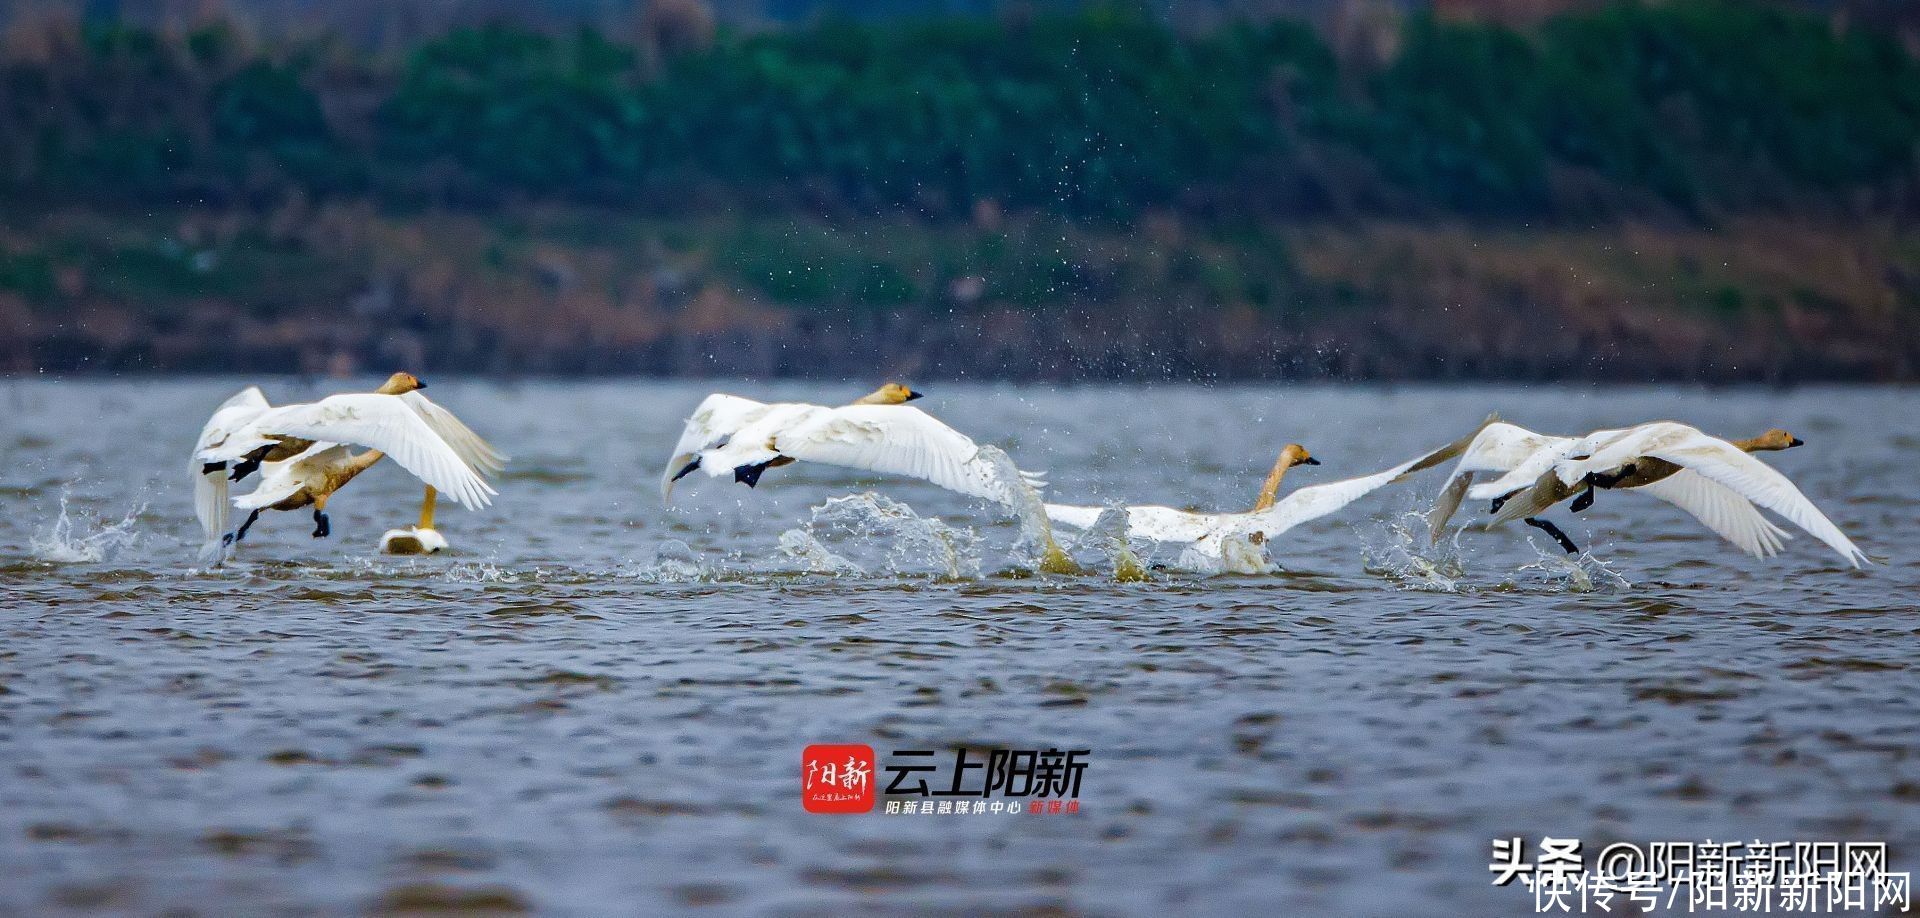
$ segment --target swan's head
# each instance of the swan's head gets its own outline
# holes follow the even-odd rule
[[[871,405],[899,405],[922,397],[922,393],[914,391],[902,384],[890,381],[855,403]]]
[[[1304,446],[1294,443],[1282,448],[1279,458],[1285,467],[1289,468],[1301,465],[1317,465],[1321,464],[1318,459],[1313,458]]]
[[[404,372],[396,372],[376,391],[381,394],[398,395],[426,388],[426,384],[410,373]]]
[[[1755,440],[1755,449],[1760,450],[1778,451],[1805,445],[1803,440],[1799,439],[1784,429],[1774,428],[1767,431]]]

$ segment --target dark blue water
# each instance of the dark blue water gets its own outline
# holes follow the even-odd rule
[[[1770,457],[1882,564],[1856,573],[1804,535],[1769,563],[1746,558],[1664,504],[1619,493],[1561,524],[1592,554],[1574,566],[1533,530],[1471,535],[1433,552],[1403,531],[1440,476],[1384,491],[1273,546],[1281,574],[1206,579],[1163,569],[1147,584],[1090,576],[1028,576],[1012,520],[932,487],[798,465],[770,472],[758,490],[702,479],[663,509],[655,485],[681,419],[707,390],[839,403],[871,385],[490,383],[432,378],[432,393],[514,457],[493,509],[441,514],[453,553],[419,560],[378,556],[379,532],[412,521],[418,488],[398,468],[379,466],[333,500],[333,538],[315,541],[305,515],[268,515],[227,569],[198,571],[185,455],[208,410],[244,381],[0,382],[0,870],[0,911],[346,913],[444,908],[572,913],[937,911],[1485,913],[1528,909],[1526,892],[1488,886],[1491,838],[1551,834],[1588,840],[1861,839],[1890,841],[1895,869],[1920,868],[1920,713],[1917,516],[1907,460],[1920,445],[1916,394],[1897,389],[1711,390],[1532,388],[1053,388],[928,384],[927,409],[1052,478],[1051,498],[1243,508],[1280,445],[1299,440],[1326,464],[1290,474],[1290,486],[1371,472],[1455,437],[1490,410],[1549,433],[1673,417],[1734,437],[1784,425],[1810,445]],[[1092,750],[1077,816],[816,816],[800,810],[799,752],[811,742],[867,743],[880,750],[1071,746]],[[268,396],[291,402],[345,387],[278,381]],[[873,491],[909,509],[864,501],[813,514],[830,498]],[[797,543],[827,550],[845,564],[829,575]]]

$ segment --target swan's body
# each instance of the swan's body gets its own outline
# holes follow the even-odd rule
[[[1013,503],[1016,489],[998,464],[987,460],[976,442],[922,411],[904,404],[920,395],[894,383],[848,406],[831,407],[802,403],[764,403],[726,394],[709,395],[689,418],[661,481],[663,501],[669,497],[675,481],[699,469],[712,478],[731,474],[736,481],[755,487],[765,470],[801,460],[921,479],[950,490],[1003,503]],[[1027,476],[1028,483],[1037,484],[1039,479]]]
[[[1656,422],[1629,428],[1598,431],[1579,438],[1542,435],[1503,423],[1489,428],[1467,449],[1428,517],[1435,539],[1463,497],[1499,501],[1489,527],[1521,519],[1555,534],[1569,553],[1576,550],[1558,530],[1537,520],[1537,514],[1571,497],[1576,513],[1591,504],[1594,488],[1633,491],[1673,504],[1749,555],[1765,558],[1778,552],[1790,535],[1760,513],[1761,506],[1788,518],[1858,567],[1866,556],[1786,478],[1750,454],[1798,447],[1801,441],[1778,429],[1747,440],[1726,441],[1677,422]],[[1474,472],[1503,472],[1497,479],[1477,485],[1471,483]]]
[[[217,409],[196,446],[196,509],[209,540],[201,554],[217,559],[222,545],[241,540],[263,509],[294,510],[313,506],[317,538],[331,532],[324,508],[331,495],[378,461],[389,456],[433,489],[445,490],[469,510],[485,507],[495,492],[482,477],[503,469],[505,458],[447,411],[415,391],[424,386],[409,374],[397,373],[377,392],[334,395],[313,403],[270,408],[256,387],[244,390]],[[257,472],[261,477],[254,492],[234,499],[233,506],[253,511],[241,528],[222,538],[227,519],[223,499],[228,480],[241,480]]]
[[[1191,547],[1182,555],[1182,566],[1242,573],[1257,573],[1272,569],[1261,549],[1292,528],[1335,512],[1378,489],[1458,455],[1470,438],[1463,439],[1372,475],[1304,487],[1275,499],[1286,471],[1296,465],[1318,464],[1302,446],[1293,443],[1283,448],[1264,484],[1252,511],[1233,513],[1200,513],[1153,505],[1127,506],[1127,537],[1159,542],[1188,543]],[[1056,523],[1081,529],[1092,526],[1107,508],[1047,504],[1047,515]]]
[[[731,474],[735,481],[755,487],[766,469],[804,461],[921,479],[949,490],[1006,505],[1032,518],[1024,521],[1042,553],[1041,568],[1052,573],[1074,569],[1054,540],[1044,515],[1038,511],[1041,477],[1017,470],[1001,451],[981,445],[921,410],[903,404],[921,395],[894,382],[851,404],[837,408],[805,403],[764,403],[718,392],[704,399],[685,424],[662,477],[662,502],[669,500],[675,482],[699,469],[712,478]]]

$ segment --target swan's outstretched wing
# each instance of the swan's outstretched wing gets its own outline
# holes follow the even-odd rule
[[[774,436],[772,446],[781,454],[795,459],[918,478],[950,490],[1011,505],[1017,503],[1017,484],[1004,480],[1000,465],[981,458],[977,443],[917,408],[906,406],[849,406],[817,412]]]
[[[1591,472],[1611,472],[1643,456],[1665,460],[1697,473],[1728,488],[1761,507],[1777,513],[1833,549],[1856,568],[1869,559],[1785,476],[1733,444],[1682,424],[1665,422],[1646,426],[1598,450],[1586,460],[1564,462],[1555,467],[1562,483],[1578,482]]]
[[[471,510],[487,506],[495,492],[427,422],[414,408],[397,396],[357,393],[331,396],[314,403],[288,406],[264,413],[248,426],[262,436],[280,435],[309,440],[345,444],[378,450],[391,458],[416,477]]]
[[[1443,448],[1371,475],[1303,487],[1292,491],[1268,509],[1242,515],[1246,520],[1235,528],[1235,534],[1245,535],[1257,532],[1271,538],[1299,525],[1332,513],[1365,496],[1414,472],[1445,460],[1432,457],[1451,448]]]
[[[503,469],[509,457],[500,452],[470,429],[451,412],[415,390],[398,397],[417,412],[433,431],[443,439],[468,466],[486,478],[496,477]]]
[[[218,445],[271,407],[261,390],[256,386],[249,386],[227,399],[217,407],[202,430],[189,461],[189,470],[195,484],[195,511],[206,539],[201,553],[205,561],[218,560],[222,536],[226,532],[229,520],[228,481],[225,469],[205,473],[199,455],[202,451]]]
[[[1540,477],[1553,471],[1567,458],[1589,455],[1638,432],[1639,428],[1599,430],[1578,438],[1544,437],[1545,442],[1522,461],[1508,468],[1502,476],[1472,487],[1467,492],[1468,497],[1478,500],[1491,500],[1534,485]]]
[[[1047,504],[1045,508],[1048,518],[1055,523],[1078,529],[1091,528],[1108,509],[1123,509],[1127,515],[1127,534],[1129,538],[1166,542],[1195,542],[1215,531],[1224,519],[1247,514],[1210,514],[1185,511],[1158,505],[1144,505],[1116,508]]]
[[[1790,535],[1769,520],[1749,501],[1734,491],[1689,469],[1684,469],[1668,477],[1644,486],[1628,489],[1634,493],[1648,494],[1682,509],[1729,542],[1754,557],[1765,558],[1776,554]]]
[[[1471,487],[1476,473],[1505,474],[1539,453],[1572,439],[1540,434],[1509,423],[1499,422],[1496,416],[1491,416],[1462,451],[1460,459],[1444,483],[1427,515],[1431,539],[1436,542]]]
[[[1516,427],[1498,422],[1497,415],[1489,415],[1477,432],[1372,475],[1303,487],[1291,492],[1268,509],[1247,514],[1245,524],[1235,530],[1239,534],[1261,533],[1270,538],[1298,525],[1337,511],[1380,488],[1458,456],[1463,463],[1470,461],[1466,453],[1492,429],[1504,427],[1532,436],[1537,436]]]
[[[670,498],[674,477],[700,452],[720,445],[735,432],[763,415],[770,406],[758,401],[715,392],[705,398],[687,420],[662,475],[661,492],[663,502]]]

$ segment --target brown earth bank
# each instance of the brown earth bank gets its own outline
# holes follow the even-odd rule
[[[738,214],[656,220],[573,208],[395,214],[356,204],[309,205],[295,198],[273,208],[151,214],[72,210],[0,217],[0,370],[10,373],[413,370],[507,373],[1054,379],[1383,379],[1804,381],[1920,379],[1920,231],[1897,222],[1837,224],[1768,218],[1729,221],[1719,226],[1619,222],[1587,227],[1385,221],[1195,226],[1177,215],[1149,213],[1129,227],[1093,227],[983,206],[965,223]]]

